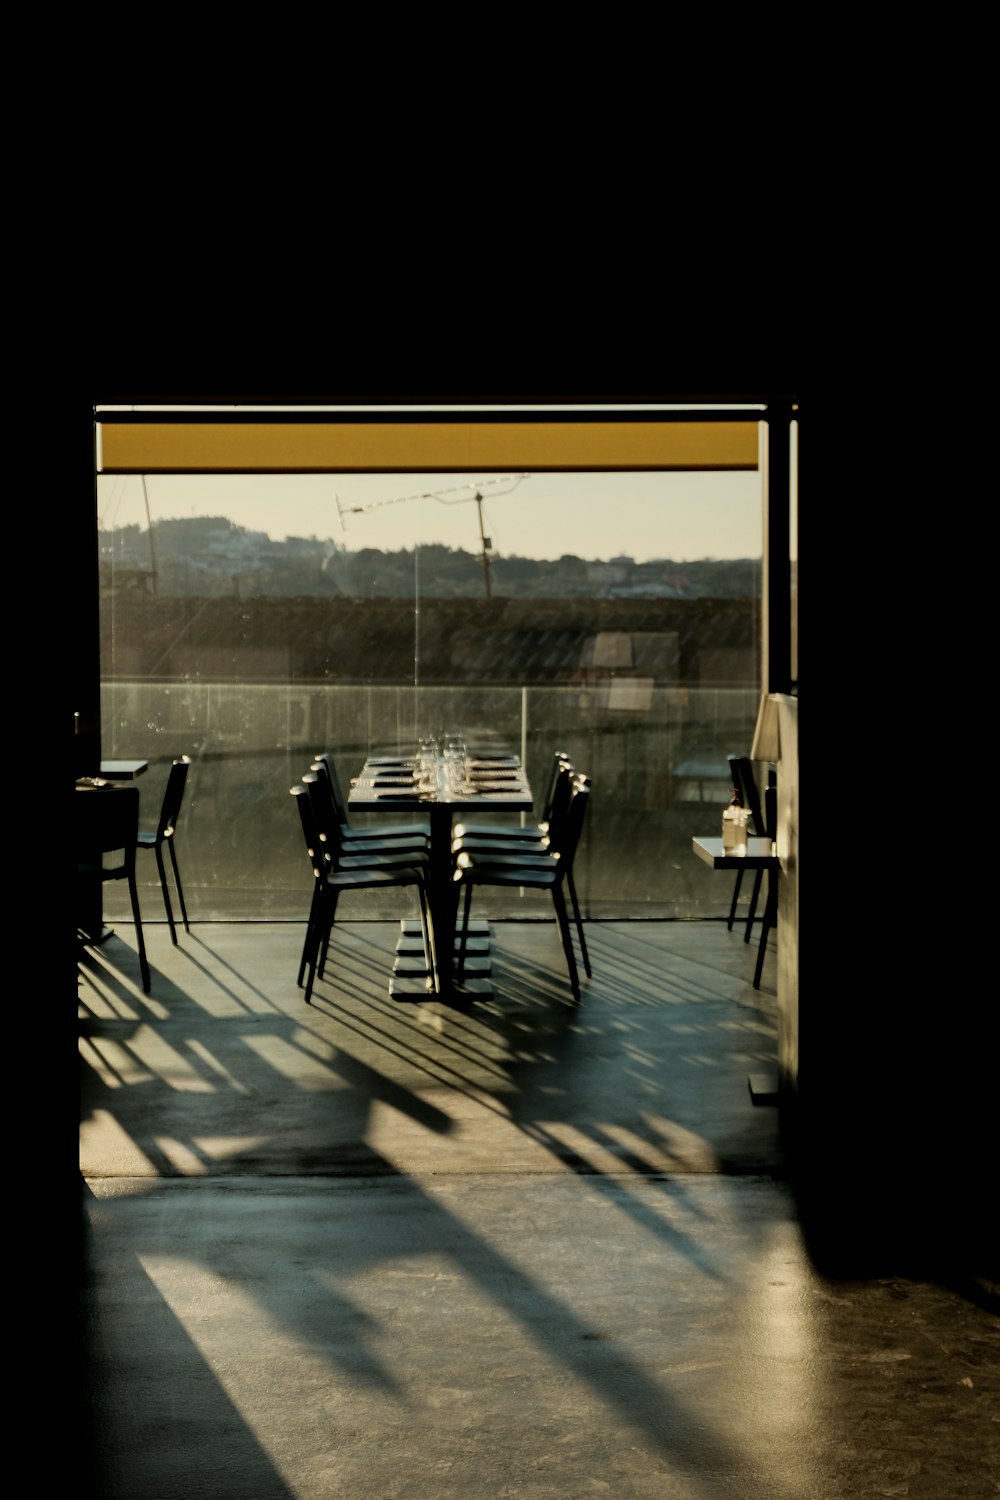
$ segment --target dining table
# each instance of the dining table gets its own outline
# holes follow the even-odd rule
[[[145,773],[148,768],[148,761],[144,759],[102,759],[100,763],[99,776],[105,780],[124,781],[132,780]]]
[[[429,902],[437,965],[437,985],[433,980],[418,921],[402,920],[389,993],[397,1001],[427,1000],[430,996],[449,1004],[463,1005],[492,994],[488,922],[471,922],[462,982],[455,980],[455,957],[458,898],[453,876],[452,831],[456,822],[489,812],[520,813],[533,811],[534,799],[518,754],[508,750],[450,752],[427,749],[408,755],[371,755],[351,782],[348,811],[397,815],[403,812],[417,812],[430,821]]]

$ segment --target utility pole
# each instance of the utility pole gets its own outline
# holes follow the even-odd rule
[[[482,557],[484,576],[486,600],[491,601],[492,593],[489,552],[491,545],[491,540],[485,536],[483,524],[482,505],[483,495],[477,490],[474,498],[477,504],[479,521],[479,526],[482,548]]]
[[[342,529],[346,529],[344,515],[359,514],[371,510],[416,499],[433,499],[442,504],[459,504],[472,499],[477,503],[486,600],[492,600],[492,583],[490,557],[492,546],[491,539],[485,535],[482,510],[483,500],[482,488],[490,484],[507,483],[511,489],[499,492],[506,494],[531,475],[526,473],[514,476],[506,476],[480,481],[474,486],[470,484],[456,486],[447,491],[425,492],[376,501],[366,505],[344,506],[337,496],[336,501]],[[474,487],[473,495],[460,493]],[[449,499],[450,494],[456,497]]]
[[[153,524],[151,518],[146,480],[146,474],[141,476],[147,523],[151,578],[153,595],[157,595],[157,576],[153,534]]]

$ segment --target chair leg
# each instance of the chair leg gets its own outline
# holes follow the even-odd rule
[[[764,873],[762,869],[756,869],[750,904],[744,935],[744,942],[749,943],[753,924],[756,919],[756,911]]]
[[[186,932],[190,932],[188,916],[173,839],[168,840],[169,850],[182,917],[184,927]]]
[[[464,976],[464,968],[471,903],[472,889],[472,882],[466,879],[463,904],[463,913],[460,934],[459,952],[455,964],[455,974],[457,982],[461,982]]]
[[[571,931],[564,897],[560,886],[557,884],[552,887],[552,893],[558,924],[566,958],[572,992],[575,1000],[579,1001],[581,997],[579,978],[573,947]]]
[[[579,905],[571,871],[567,876],[567,883],[570,893],[574,917],[578,935],[583,963],[587,977],[592,977],[592,973]]]
[[[759,989],[766,950],[768,933],[771,929],[776,927],[777,917],[777,908],[776,895],[772,886],[772,878],[769,874],[769,885],[765,908],[761,923],[761,930],[753,984],[754,989]]]
[[[315,978],[322,975],[321,955],[325,957],[324,944],[329,942],[329,931],[333,921],[332,911],[328,916],[326,895],[321,887],[317,887],[306,933],[302,961],[306,974],[304,1000],[310,1005]]]
[[[737,905],[742,883],[744,871],[741,868],[737,870],[733,894],[727,924],[727,930],[731,931],[733,926],[736,913]]]
[[[162,844],[156,844],[155,849],[155,854],[165,909],[172,941],[176,945],[177,939],[165,868],[162,851]]]
[[[332,889],[327,889],[321,910],[321,917],[318,947],[318,956],[315,969],[316,975],[322,980],[325,976],[325,969],[331,937],[340,892]]]
[[[297,979],[297,987],[302,987],[306,971],[313,949],[314,935],[316,931],[322,892],[317,881],[313,889],[313,894],[309,911]]]
[[[133,918],[136,936],[142,980],[142,987],[145,993],[149,993],[151,988],[150,972],[146,953],[136,880],[133,872],[128,880]]]
[[[422,932],[425,952],[433,992],[438,993],[440,988],[434,932],[426,887],[421,880],[418,885]]]
[[[306,1004],[311,1004],[311,999],[316,970],[316,935],[307,932],[306,945],[309,949],[308,958],[303,952],[303,962],[305,970],[304,1000]]]

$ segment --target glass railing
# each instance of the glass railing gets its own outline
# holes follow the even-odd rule
[[[154,828],[171,760],[185,753],[193,759],[175,844],[190,918],[195,921],[300,921],[308,908],[312,882],[291,790],[318,751],[334,752],[345,787],[369,754],[402,751],[430,732],[460,729],[468,744],[499,741],[520,753],[536,797],[541,795],[554,751],[563,749],[592,781],[593,793],[575,873],[583,914],[590,919],[725,917],[732,895],[731,882],[703,865],[691,852],[691,836],[717,832],[730,789],[726,755],[746,752],[752,740],[759,696],[757,687],[652,687],[641,681],[614,678],[544,688],[279,685],[107,681],[102,688],[102,755],[148,760],[149,768],[139,781],[143,826]],[[535,893],[480,891],[481,912],[496,919],[551,915],[551,901]],[[401,915],[399,890],[382,893],[350,893],[342,916],[359,920]],[[164,920],[154,861],[140,858],[140,896],[146,921]],[[111,884],[104,889],[107,919],[128,921],[127,891]],[[378,814],[357,820],[377,824]]]

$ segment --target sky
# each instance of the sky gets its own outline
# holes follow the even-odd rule
[[[147,509],[151,520],[222,515],[246,530],[263,532],[278,542],[289,536],[314,537],[353,551],[366,547],[388,550],[438,543],[479,554],[481,547],[478,489],[487,544],[495,555],[554,559],[568,553],[593,561],[628,555],[638,562],[667,558],[679,561],[757,557],[763,554],[761,480],[758,472],[496,474],[422,474],[250,475],[98,475],[97,494],[100,526],[105,529],[134,524],[147,528]]]

